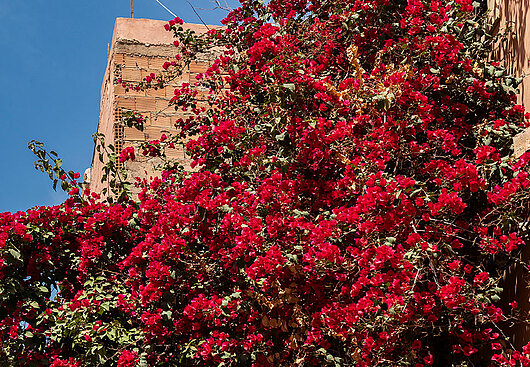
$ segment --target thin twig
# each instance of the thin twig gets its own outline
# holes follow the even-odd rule
[[[198,13],[195,8],[190,2],[191,1],[186,0],[187,2],[191,7],[194,12],[200,20],[205,27],[209,30],[210,30],[208,26],[204,21],[200,15]]]
[[[227,7],[224,7],[221,5],[219,0],[216,0],[215,2],[217,5],[217,7],[223,10],[230,11],[234,10],[229,6],[227,1],[225,0],[225,6]]]

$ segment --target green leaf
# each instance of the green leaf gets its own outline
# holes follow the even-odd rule
[[[293,92],[294,92],[296,88],[295,85],[296,84],[290,83],[286,83],[281,86]]]
[[[496,295],[492,295],[491,298],[492,301],[496,302],[500,301],[501,298],[497,295],[495,294]]]
[[[502,77],[504,75],[504,71],[502,70],[497,70],[496,72],[495,70],[494,76],[497,77]]]
[[[8,251],[11,256],[16,260],[21,260],[21,252],[16,249],[9,249]]]
[[[167,320],[171,320],[172,316],[172,312],[168,310],[161,312],[161,316],[165,319]]]

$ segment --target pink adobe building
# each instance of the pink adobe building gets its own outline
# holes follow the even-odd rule
[[[168,86],[162,89],[134,90],[126,90],[119,81],[134,85],[139,83],[152,73],[156,75],[168,75],[163,66],[166,61],[174,61],[178,50],[173,43],[173,33],[164,30],[165,21],[128,18],[117,18],[115,24],[114,31],[101,90],[100,115],[97,132],[104,136],[105,145],[111,144],[115,147],[117,157],[124,148],[133,147],[138,151],[141,144],[148,141],[160,139],[163,134],[176,134],[175,122],[180,118],[185,118],[187,113],[175,110],[169,103],[174,94],[175,88],[187,83],[193,85],[196,75],[205,71],[215,58],[215,54],[202,54],[197,61],[191,64],[178,79],[172,80]],[[133,181],[134,177],[147,177],[156,175],[156,167],[163,162],[160,158],[147,157],[137,154],[134,162],[124,162],[129,181]],[[103,153],[104,162],[100,162],[98,153],[95,148],[90,171],[85,172],[85,182],[89,182],[92,191],[100,193],[109,186],[109,182],[102,182],[103,169],[108,157]],[[123,126],[121,120],[123,111],[136,111],[147,117],[143,132],[131,127]],[[166,149],[167,158],[178,162],[189,168],[189,163],[181,147],[175,149]],[[199,34],[217,26],[208,26],[184,23],[183,27]],[[208,92],[199,90],[199,94]]]

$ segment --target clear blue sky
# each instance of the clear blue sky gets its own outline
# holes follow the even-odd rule
[[[35,156],[27,149],[27,142],[33,139],[44,142],[47,148],[55,150],[62,158],[66,169],[83,173],[90,165],[93,147],[92,136],[98,125],[100,89],[106,63],[107,45],[111,40],[115,18],[130,16],[130,0],[0,0],[0,79],[2,83],[0,94],[0,212],[25,210],[34,206],[59,204],[66,198],[62,192],[53,192],[48,176],[34,169]],[[173,17],[154,0],[134,0],[135,18],[144,18],[168,20]],[[227,12],[218,10],[206,10],[216,7],[212,0],[190,0],[197,10],[207,24],[218,24]],[[187,23],[200,23],[191,6],[184,0],[159,0]],[[233,8],[238,6],[237,0],[220,0]]]

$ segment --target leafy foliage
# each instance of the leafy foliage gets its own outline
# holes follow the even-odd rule
[[[185,84],[175,90],[174,107],[194,112],[188,119],[179,121],[180,136],[148,143],[143,154],[158,155],[184,137],[190,138],[186,148],[197,170],[188,174],[170,167],[141,191],[138,202],[125,198],[117,204],[102,203],[96,194],[85,192],[82,198],[70,197],[63,205],[0,215],[0,358],[9,365],[228,366],[443,366],[530,365],[530,346],[515,347],[503,333],[502,323],[524,321],[529,317],[518,310],[516,300],[502,299],[502,277],[528,243],[529,192],[528,153],[519,158],[513,157],[512,138],[529,124],[523,108],[514,103],[518,80],[487,58],[496,39],[485,31],[485,17],[471,1],[305,0],[273,0],[269,2],[245,1],[224,20],[226,27],[201,36],[183,29],[179,18],[165,26],[177,36],[180,55],[164,67],[176,73],[207,48],[217,47],[222,53],[206,73],[198,76],[197,85],[209,88],[208,109],[198,102],[195,87]],[[163,83],[163,78],[151,75],[142,87]],[[39,152],[40,166],[55,171]],[[131,126],[142,120],[141,115],[129,114]],[[125,151],[119,159],[134,159],[134,151]],[[55,284],[59,286],[55,298],[49,295]]]

